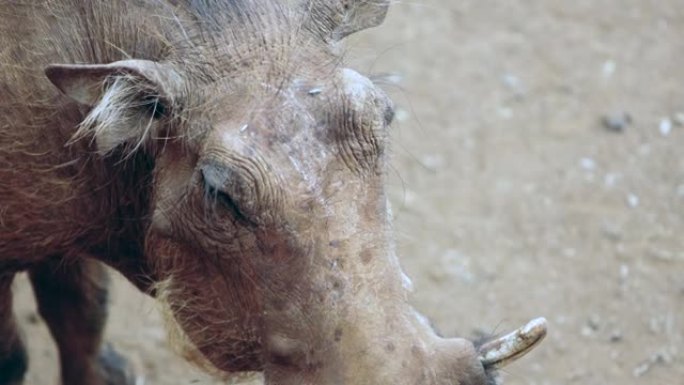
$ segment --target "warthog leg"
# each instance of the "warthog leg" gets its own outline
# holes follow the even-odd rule
[[[7,274],[5,275],[0,275],[0,385],[21,385],[22,381],[27,368],[27,355],[23,344],[19,335],[17,326],[13,315],[11,285],[15,274]]]
[[[102,337],[107,315],[108,289],[109,280],[105,267],[95,260],[83,259],[67,262],[56,259],[44,262],[30,270],[30,276],[38,304],[39,313],[46,322],[59,350],[62,381],[62,385],[133,385],[135,381],[126,361],[109,347],[102,348]]]

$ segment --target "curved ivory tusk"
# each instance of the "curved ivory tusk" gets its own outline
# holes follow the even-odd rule
[[[541,342],[546,335],[547,331],[547,320],[543,317],[532,320],[524,326],[504,336],[488,342],[479,347],[480,360],[485,368],[500,368],[518,359],[533,349],[537,344]]]

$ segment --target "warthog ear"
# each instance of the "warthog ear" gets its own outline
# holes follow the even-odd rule
[[[310,13],[310,26],[316,31],[323,34],[328,40],[338,41],[355,32],[380,25],[384,20],[388,10],[390,0],[308,0],[307,3]]]
[[[81,124],[73,139],[77,139],[93,133],[99,153],[107,153],[123,143],[133,143],[136,148],[153,133],[157,120],[166,114],[173,100],[174,90],[179,82],[178,75],[168,65],[146,60],[125,60],[106,64],[85,65],[69,64],[53,64],[48,66],[45,71],[47,77],[59,90],[78,103],[92,107],[91,111]]]

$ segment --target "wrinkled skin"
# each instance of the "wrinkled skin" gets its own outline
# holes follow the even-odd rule
[[[216,4],[201,1],[137,2],[71,0],[33,6],[3,2],[0,22],[0,134],[0,366],[13,368],[0,375],[0,385],[19,383],[26,359],[11,313],[10,283],[15,272],[29,269],[42,312],[60,348],[63,384],[133,384],[125,363],[109,349],[100,348],[106,312],[106,280],[100,261],[117,269],[140,288],[164,301],[194,360],[223,372],[263,371],[267,384],[463,384],[484,385],[489,381],[472,343],[462,339],[440,339],[407,303],[408,285],[394,254],[389,209],[383,188],[392,105],[384,93],[365,77],[341,66],[335,40],[364,26],[341,25],[330,14],[348,7],[239,1]]]

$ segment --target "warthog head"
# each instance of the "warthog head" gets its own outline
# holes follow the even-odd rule
[[[319,0],[295,4],[261,1],[230,2],[188,1],[170,5],[165,36],[171,42],[163,60],[133,59],[98,65],[53,65],[46,70],[49,78],[61,91],[90,109],[75,138],[92,138],[101,156],[133,157],[144,152],[153,166],[150,218],[145,237],[145,252],[162,284],[158,289],[184,338],[200,359],[225,372],[263,371],[267,384],[486,384],[488,370],[529,349],[542,337],[544,324],[534,323],[506,339],[489,342],[479,351],[468,340],[439,338],[407,302],[410,282],[403,274],[396,257],[391,232],[391,216],[384,188],[389,128],[393,118],[392,102],[371,80],[341,65],[338,42],[350,33],[381,23],[390,1]]]

